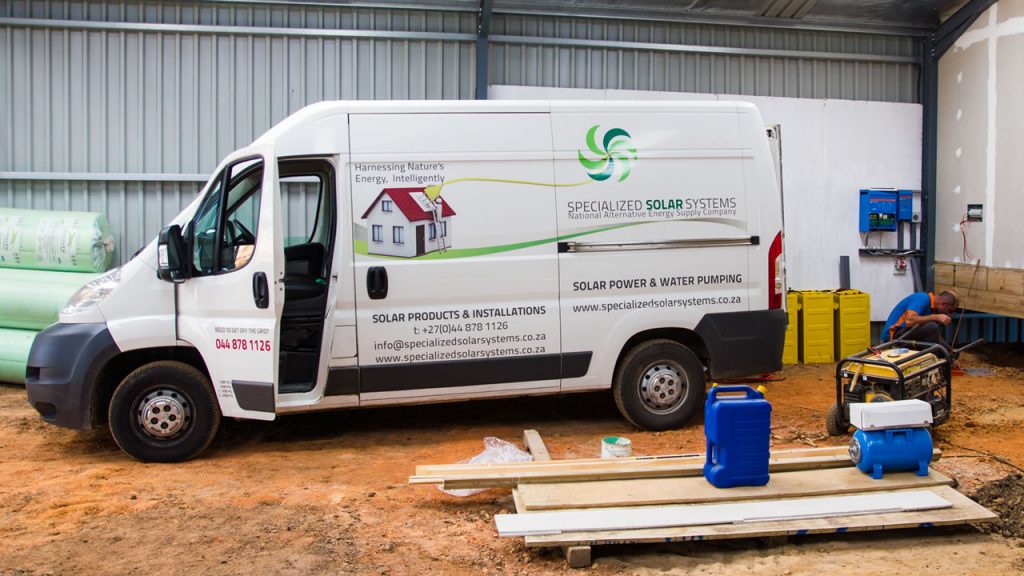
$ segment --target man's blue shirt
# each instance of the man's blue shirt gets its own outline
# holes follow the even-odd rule
[[[926,292],[919,292],[907,296],[894,307],[881,331],[880,338],[881,342],[888,342],[891,338],[891,332],[904,326],[908,312],[912,311],[918,315],[927,315],[931,314],[932,308],[932,297],[930,293]]]

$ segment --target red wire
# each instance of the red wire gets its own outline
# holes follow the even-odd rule
[[[969,225],[968,215],[965,214],[960,221],[960,229],[962,237],[963,246],[962,251],[962,255],[965,262],[975,260],[975,257],[971,251],[967,248],[967,241],[966,232]]]

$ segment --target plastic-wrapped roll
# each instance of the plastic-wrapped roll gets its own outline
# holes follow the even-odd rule
[[[114,244],[106,217],[100,213],[78,212],[64,212],[0,208],[0,267],[7,268],[85,272],[102,272],[108,269],[112,260]]]
[[[24,384],[26,371],[27,360],[32,343],[37,332],[28,330],[0,329],[0,382]]]
[[[74,273],[0,269],[0,328],[10,328],[26,330],[40,330],[57,321],[58,314],[73,294],[83,285],[99,275],[92,273]]]
[[[80,287],[101,275],[99,273],[91,272],[63,272],[53,271],[0,268],[0,285],[15,282],[29,283],[37,285],[48,285],[52,284],[69,285]]]

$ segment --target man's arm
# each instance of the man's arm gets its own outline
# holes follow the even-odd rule
[[[940,313],[936,314],[920,315],[912,311],[908,311],[905,320],[905,326],[912,327],[929,322],[937,322],[943,325],[948,325],[951,323],[951,319],[948,315]]]

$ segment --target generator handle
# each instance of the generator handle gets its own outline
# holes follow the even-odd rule
[[[937,355],[944,359],[950,357],[950,351],[944,346],[936,343],[915,341],[911,340],[894,340],[891,344],[903,344],[910,350],[918,352],[901,360],[907,362],[918,358],[928,353],[932,353]]]

